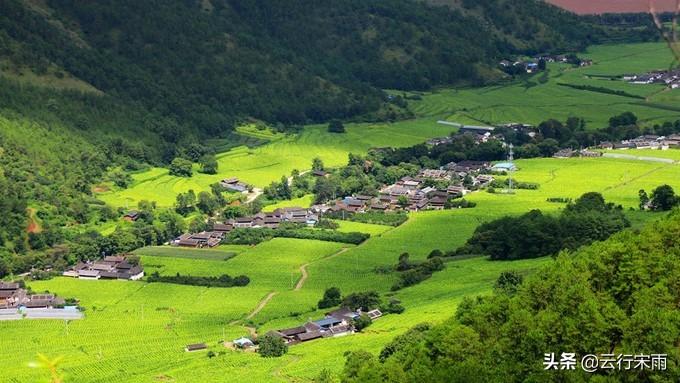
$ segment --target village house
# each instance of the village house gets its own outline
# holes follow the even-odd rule
[[[233,178],[228,178],[220,181],[220,185],[225,189],[236,192],[240,193],[244,193],[248,192],[249,187],[250,186],[242,182],[236,177],[231,177]]]
[[[286,329],[272,330],[266,334],[283,339],[288,345],[292,345],[316,339],[348,335],[354,332],[352,321],[356,319],[362,314],[361,311],[353,311],[347,308],[341,308],[325,314],[325,317],[318,320],[308,322],[301,326]],[[380,318],[383,314],[378,310],[372,310],[366,313],[373,320]]]
[[[132,222],[137,221],[140,215],[141,214],[137,211],[129,211],[123,216],[123,220],[130,222]]]
[[[53,294],[46,293],[40,294],[30,294],[23,288],[21,288],[19,283],[11,282],[0,282],[0,309],[21,309],[25,308],[30,309],[45,309],[62,308],[65,304],[65,300],[61,298],[57,297]]]
[[[127,256],[106,256],[104,259],[92,262],[81,262],[63,272],[62,275],[64,276],[82,279],[108,279],[131,280],[140,280],[144,275],[144,271],[141,265],[137,264],[133,264],[129,262]]]

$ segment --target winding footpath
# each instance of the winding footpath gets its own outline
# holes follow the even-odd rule
[[[294,291],[298,291],[301,290],[309,276],[306,268],[313,262],[309,262],[301,266],[299,269],[302,275],[302,276],[295,286]],[[323,260],[327,260],[340,255],[344,253],[350,249],[349,247],[345,247],[337,252],[326,257],[313,261],[316,262]]]

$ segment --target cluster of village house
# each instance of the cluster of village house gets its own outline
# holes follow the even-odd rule
[[[334,311],[327,313],[324,318],[313,321],[309,321],[301,326],[290,328],[269,331],[266,335],[282,339],[288,345],[293,345],[317,339],[324,338],[344,336],[354,333],[353,321],[365,313],[371,320],[376,320],[383,315],[381,311],[377,309],[362,313],[361,310],[353,311],[347,308],[341,308]],[[255,345],[252,339],[246,337],[242,337],[231,342],[232,346],[244,349],[253,348]],[[207,349],[207,345],[204,343],[186,345],[185,350],[189,352]]]
[[[638,75],[624,75],[623,80],[633,84],[663,84],[672,89],[680,88],[680,69],[654,71]]]
[[[494,179],[490,172],[506,172],[516,170],[513,164],[509,163],[492,164],[488,162],[478,161],[463,161],[458,163],[450,163],[439,169],[424,169],[415,177],[404,177],[393,184],[383,187],[378,196],[355,195],[326,204],[314,205],[307,209],[298,207],[280,208],[268,213],[262,212],[252,216],[240,217],[213,224],[212,230],[198,233],[186,233],[172,241],[170,245],[198,248],[218,246],[229,232],[237,228],[277,228],[284,222],[288,222],[315,226],[321,217],[328,213],[342,214],[347,213],[363,213],[371,211],[387,212],[400,209],[409,211],[430,210],[443,210],[449,199],[463,196],[472,190],[487,186]],[[441,185],[446,185],[446,188],[437,188],[427,185],[433,183],[427,181],[434,181]],[[469,175],[472,183],[464,186],[463,181]]]
[[[57,297],[52,294],[30,294],[24,289],[20,287],[19,283],[9,282],[0,282],[0,309],[22,309],[63,308],[65,304],[64,299]]]
[[[132,280],[140,280],[144,275],[144,271],[141,265],[128,262],[127,256],[121,255],[116,256],[107,256],[103,259],[92,262],[80,262],[74,266],[63,272],[63,276],[72,277],[82,279],[109,279]]]
[[[675,148],[680,149],[680,133],[667,136],[649,135],[645,135],[632,139],[624,140],[615,143],[611,142],[604,142],[597,146],[602,149],[618,149],[622,150],[631,149],[649,149],[666,150],[670,148]]]
[[[565,55],[538,55],[528,60],[503,60],[498,63],[503,68],[520,67],[528,73],[533,73],[538,70],[540,61],[551,62],[549,63],[556,62],[565,63],[569,61],[568,57]],[[593,65],[593,61],[589,59],[580,59],[578,63],[581,67]]]

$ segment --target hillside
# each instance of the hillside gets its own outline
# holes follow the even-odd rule
[[[677,302],[680,297],[677,287],[680,251],[680,212],[676,212],[640,232],[626,231],[608,240],[582,249],[573,254],[562,253],[556,261],[527,278],[504,284],[497,284],[494,295],[475,299],[467,297],[459,306],[455,316],[439,325],[418,325],[383,348],[378,358],[366,352],[356,351],[348,355],[342,382],[528,382],[597,381],[599,377],[609,382],[678,382],[678,341],[680,337]],[[613,368],[604,375],[603,370],[594,374],[581,369],[581,358],[587,354],[601,355],[600,363],[604,362],[605,354],[621,355],[625,366],[626,354],[667,354],[667,370]],[[555,353],[558,360],[563,352],[576,352],[575,370],[558,371],[547,369],[542,362],[545,353]]]

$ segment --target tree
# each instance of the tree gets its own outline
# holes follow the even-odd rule
[[[214,155],[204,155],[198,161],[201,167],[201,172],[205,174],[217,174],[218,167],[218,163]]]
[[[680,199],[676,196],[674,191],[672,187],[668,185],[662,185],[653,190],[651,196],[651,202],[650,202],[652,210],[657,211],[667,211],[672,209],[672,208],[680,203]]]
[[[259,352],[262,357],[278,357],[282,356],[287,353],[288,347],[283,339],[274,335],[267,334],[259,340]]]
[[[523,282],[523,277],[518,272],[514,271],[503,271],[495,283],[494,290],[500,292],[505,292],[509,294],[514,294],[517,290],[518,286]]]
[[[332,287],[325,290],[323,298],[318,303],[318,308],[323,309],[338,306],[342,302],[340,289],[336,287]]]
[[[371,319],[368,315],[364,314],[362,314],[357,318],[353,320],[352,321],[352,326],[354,327],[355,331],[360,332],[364,329],[368,327],[372,324],[372,320]]]
[[[444,254],[441,250],[437,249],[435,249],[430,252],[427,258],[429,259],[437,257],[443,257],[444,255]]]
[[[410,204],[408,198],[405,196],[401,195],[400,197],[399,195],[397,202],[399,206],[403,209],[407,208],[409,205]]]
[[[211,193],[203,191],[199,193],[197,206],[202,213],[210,215],[219,207],[219,205],[214,197]]]
[[[380,305],[380,298],[379,294],[375,291],[367,291],[365,292],[353,293],[344,297],[342,301],[342,306],[348,307],[352,310],[360,309],[364,311],[368,311],[374,309]]]
[[[322,161],[319,157],[315,157],[313,160],[312,165],[312,170],[317,171],[323,171],[324,169],[324,165]]]
[[[192,162],[188,160],[179,157],[172,160],[170,167],[170,175],[173,175],[183,177],[192,177]]]
[[[340,120],[334,119],[335,120],[331,120],[328,126],[328,131],[332,133],[345,133],[345,128],[343,124]]]
[[[648,206],[650,200],[648,195],[646,191],[642,189],[638,192],[639,198],[639,206],[640,210],[645,210]]]
[[[131,176],[127,173],[119,169],[115,169],[110,173],[109,178],[115,185],[121,188],[127,188],[131,184],[133,180]]]
[[[184,193],[179,193],[176,198],[175,209],[181,215],[185,216],[191,212],[194,211],[195,207],[196,200],[196,196],[193,190],[189,190],[188,192]]]

